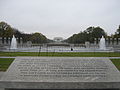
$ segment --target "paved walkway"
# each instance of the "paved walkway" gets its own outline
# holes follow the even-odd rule
[[[120,57],[108,57],[106,58],[113,59],[120,59]],[[4,73],[5,72],[0,72],[0,79]],[[15,57],[0,57],[1,58],[17,58]],[[0,88],[0,90],[5,90],[2,88]]]
[[[1,72],[0,70],[0,79],[4,73],[5,72]],[[2,88],[0,88],[0,90],[5,90]]]
[[[105,57],[110,59],[120,59],[120,57]],[[0,57],[0,58],[16,58],[16,57],[7,57],[7,56],[6,57]],[[23,57],[26,57],[26,56],[23,56]],[[29,57],[28,55],[27,57]],[[21,56],[22,57],[22,56]]]
[[[5,72],[1,72],[0,70],[0,79],[4,73]]]
[[[1,76],[5,73],[0,71],[0,79],[1,77]]]

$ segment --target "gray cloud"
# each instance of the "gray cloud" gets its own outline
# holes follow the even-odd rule
[[[52,38],[57,36],[61,36],[65,38],[66,38],[75,33],[77,33],[81,31],[81,30],[85,30],[87,27],[92,26],[100,26],[105,29],[106,32],[108,32],[108,34],[114,33],[120,23],[120,9],[119,11],[120,5],[119,7],[120,0],[0,0],[0,21],[5,21],[7,22],[14,27],[17,28],[22,31],[29,33],[36,32],[40,32],[47,36],[48,38]]]

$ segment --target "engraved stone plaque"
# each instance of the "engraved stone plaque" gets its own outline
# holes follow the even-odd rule
[[[113,88],[112,82],[114,82],[118,84],[120,84],[120,73],[117,69],[108,58],[96,58],[88,57],[90,58],[83,57],[79,58],[81,57],[17,57],[4,75],[1,80],[2,84],[4,87],[5,89],[5,83],[7,83],[7,87],[10,88],[15,88],[15,86],[14,87],[13,83],[18,86],[16,88],[33,88],[33,89],[37,87],[37,88],[42,89],[51,89],[51,88],[55,89],[59,88],[66,89],[71,88],[69,89],[75,88],[73,89],[80,88],[88,88],[87,85],[89,86],[89,84],[93,84],[92,88],[93,87],[96,88],[100,88],[101,85],[107,88],[110,88],[111,84]],[[29,85],[26,85],[26,83],[29,83]],[[10,82],[9,86],[8,83],[8,82]],[[31,87],[30,85],[31,83]],[[65,85],[66,83],[66,87]]]

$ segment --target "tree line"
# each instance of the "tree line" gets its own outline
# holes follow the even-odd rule
[[[72,35],[72,36],[65,40],[65,42],[72,43],[77,43],[75,44],[80,43],[85,43],[85,41],[89,41],[89,42],[93,43],[95,38],[101,38],[103,36],[106,38],[120,38],[120,25],[119,27],[116,31],[115,34],[110,35],[112,36],[108,36],[104,29],[103,29],[100,27],[89,27],[85,30],[80,32],[81,33],[75,34]]]
[[[94,42],[94,38],[101,38],[102,36],[112,38],[110,37],[114,38],[112,37],[116,38],[120,38],[120,24],[119,27],[116,31],[115,34],[110,35],[112,36],[108,36],[104,29],[103,29],[100,27],[89,27],[85,30],[80,32],[81,33],[75,34],[74,34],[70,37],[65,40],[64,41],[64,42],[73,43],[85,43],[85,41],[88,41],[92,43]],[[38,32],[30,34],[24,33],[15,28],[12,27],[5,22],[0,22],[0,37],[12,37],[14,34],[17,38],[21,37],[23,38],[23,42],[31,41],[33,43],[44,43],[53,42],[53,41],[49,39],[44,35]]]
[[[33,43],[46,43],[50,41],[50,40],[46,38],[46,36],[38,32],[30,34],[25,33],[21,32],[17,29],[16,28],[12,28],[11,26],[4,22],[0,22],[0,37],[11,37],[12,38],[14,34],[16,38],[22,38],[23,40],[23,42],[31,41]]]

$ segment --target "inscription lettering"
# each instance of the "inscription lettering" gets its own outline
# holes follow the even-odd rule
[[[98,60],[74,60],[76,61],[72,60],[63,60],[65,61],[60,60],[56,61],[52,60],[45,60],[34,59],[30,60],[21,60],[19,64],[18,63],[17,67],[20,73],[20,76],[33,77],[106,77],[107,75],[108,68],[106,64],[105,63],[105,62]]]

